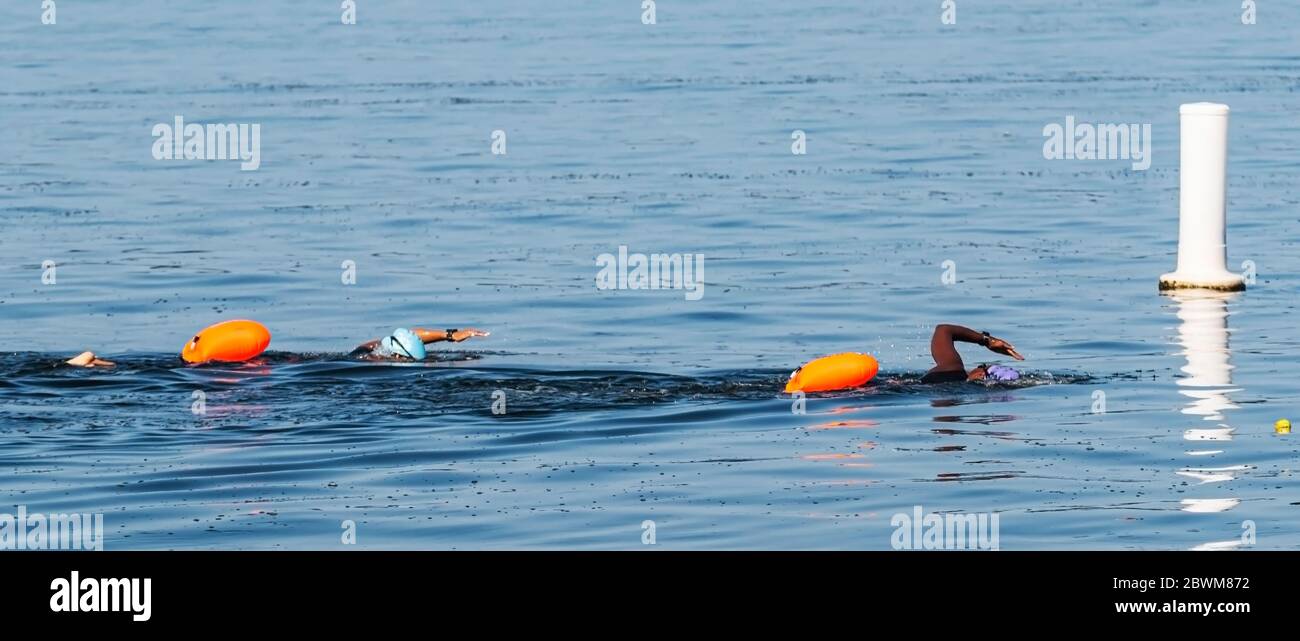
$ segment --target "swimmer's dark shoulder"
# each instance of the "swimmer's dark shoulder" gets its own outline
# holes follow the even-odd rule
[[[921,382],[927,384],[953,382],[963,382],[967,380],[967,373],[962,370],[944,370],[942,371],[932,371],[928,372],[922,377]]]

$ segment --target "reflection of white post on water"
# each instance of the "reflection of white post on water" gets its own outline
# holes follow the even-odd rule
[[[1182,410],[1182,415],[1201,416],[1204,421],[1224,421],[1224,410],[1237,408],[1228,395],[1239,390],[1232,385],[1232,366],[1230,362],[1229,333],[1227,325],[1229,299],[1237,295],[1227,292],[1188,289],[1169,293],[1178,305],[1177,316],[1179,321],[1177,342],[1186,361],[1181,370],[1186,376],[1178,380],[1179,393],[1191,399]],[[1244,470],[1245,466],[1188,467],[1178,471],[1179,475],[1198,480],[1202,484],[1234,480],[1236,471]],[[1232,440],[1233,428],[1221,422],[1216,428],[1189,428],[1184,431],[1184,440],[1196,442],[1222,442]],[[1235,507],[1240,501],[1235,498],[1214,498],[1210,499],[1183,499],[1182,510],[1189,512],[1222,512]],[[1220,454],[1222,450],[1210,449],[1189,451],[1190,456],[1209,456]]]
[[[1180,393],[1193,399],[1181,413],[1201,416],[1206,420],[1224,420],[1223,410],[1236,408],[1227,395],[1238,390],[1232,387],[1229,339],[1227,302],[1234,294],[1202,290],[1179,290],[1170,294],[1178,303],[1178,344],[1183,348],[1181,354],[1187,362],[1180,370],[1188,376],[1178,380]]]

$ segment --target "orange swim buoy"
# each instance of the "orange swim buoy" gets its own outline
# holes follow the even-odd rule
[[[785,388],[784,393],[800,391],[807,392],[832,391],[860,386],[871,380],[878,371],[878,361],[870,355],[858,353],[842,353],[813,360],[793,372]]]
[[[250,320],[231,320],[212,325],[200,331],[183,347],[181,356],[184,361],[191,363],[202,363],[210,361],[241,362],[254,358],[263,352],[269,344],[271,337],[269,330],[261,324]]]

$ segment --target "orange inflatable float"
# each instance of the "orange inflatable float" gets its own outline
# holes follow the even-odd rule
[[[864,384],[872,379],[878,371],[878,362],[870,355],[858,353],[842,353],[813,360],[793,372],[785,388],[784,393],[830,391],[856,387]]]
[[[256,357],[266,349],[271,339],[270,331],[259,323],[249,320],[231,320],[212,325],[200,331],[183,347],[181,356],[184,361],[191,363],[202,363],[210,361],[241,362]]]

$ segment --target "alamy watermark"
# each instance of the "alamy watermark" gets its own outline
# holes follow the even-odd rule
[[[603,253],[596,257],[596,263],[601,267],[596,276],[596,285],[599,290],[649,290],[668,289],[685,290],[685,300],[699,301],[704,293],[704,254],[655,254],[629,253],[627,245],[620,245],[617,254]]]
[[[641,18],[642,25],[653,25],[657,24],[656,4],[654,0],[643,0],[641,4],[642,11]]]
[[[103,514],[57,513],[53,514],[29,513],[25,505],[18,505],[16,514],[0,513],[0,550],[103,550]]]
[[[131,613],[133,621],[148,621],[151,617],[151,578],[99,578],[91,577],[81,578],[78,571],[72,570],[68,578],[57,578],[50,582],[51,595],[49,606],[52,612],[120,612]]]
[[[1073,115],[1066,115],[1065,124],[1050,123],[1043,128],[1043,135],[1046,139],[1043,145],[1043,157],[1049,160],[1132,160],[1132,169],[1142,171],[1151,167],[1151,124],[1077,123]]]
[[[153,158],[157,160],[239,160],[241,171],[252,171],[260,168],[260,124],[185,124],[183,116],[177,115],[172,123],[159,123],[153,127],[152,134],[155,139],[152,148]]]
[[[950,259],[946,259],[941,264],[942,270],[940,277],[941,284],[946,285],[953,285],[957,283],[957,265],[955,261]]]
[[[896,528],[891,538],[891,546],[897,550],[933,550],[946,549],[999,550],[999,514],[993,513],[963,514],[959,513],[939,514],[925,514],[921,505],[915,505],[911,514],[897,513],[891,517],[890,524]]]

